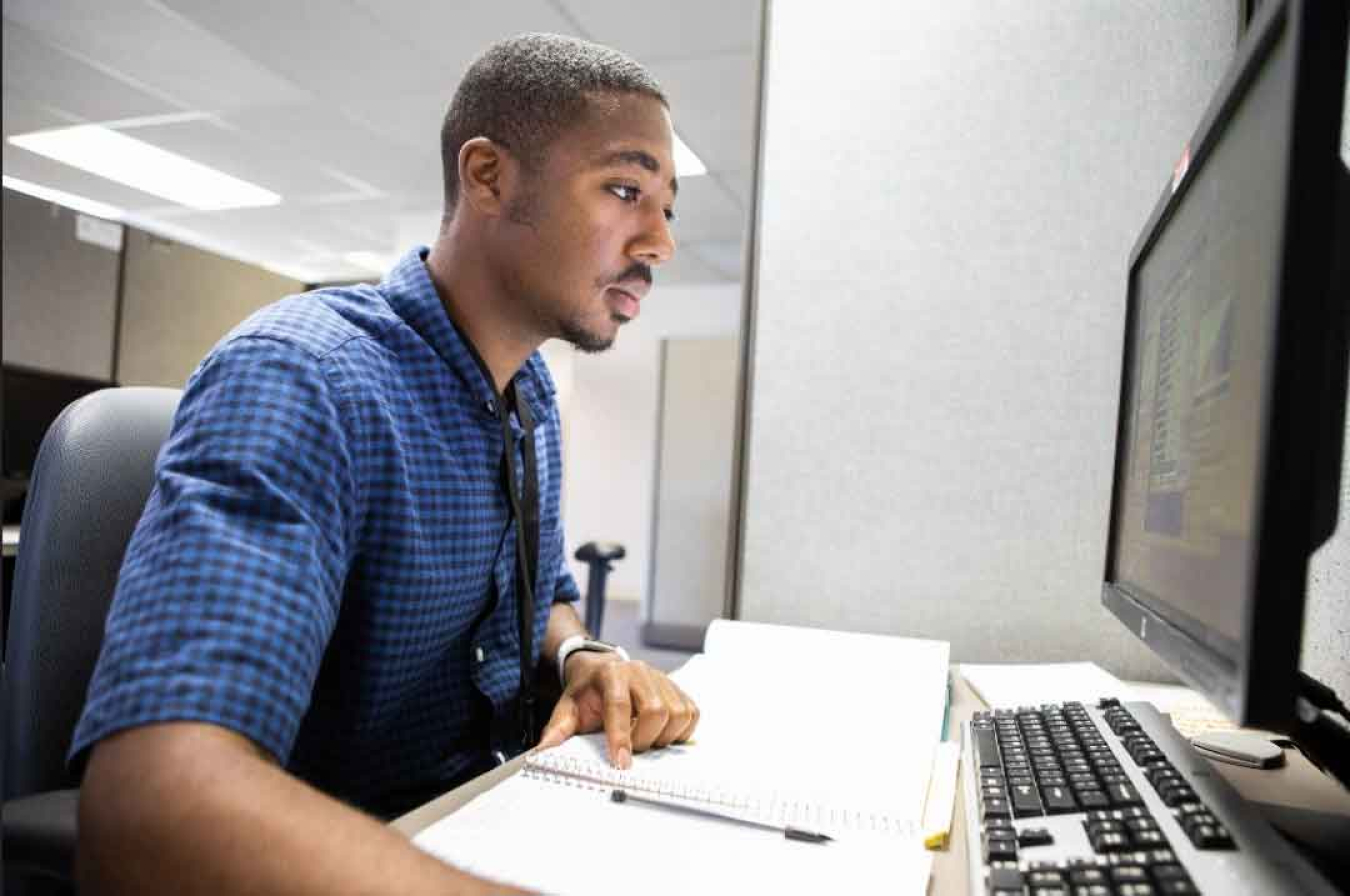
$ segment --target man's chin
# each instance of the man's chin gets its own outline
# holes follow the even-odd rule
[[[612,319],[616,325],[611,331],[603,333],[580,327],[565,327],[560,337],[583,353],[599,353],[610,349],[614,344],[619,325],[626,323],[628,319],[618,315],[613,315]]]

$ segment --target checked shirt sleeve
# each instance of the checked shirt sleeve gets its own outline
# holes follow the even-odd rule
[[[157,466],[154,489],[128,548],[107,623],[105,640],[71,750],[71,758],[117,730],[154,722],[191,720],[218,724],[246,736],[284,763],[289,755],[338,614],[356,512],[350,445],[355,439],[342,423],[341,404],[319,358],[277,340],[244,336],[220,346],[191,378]]]

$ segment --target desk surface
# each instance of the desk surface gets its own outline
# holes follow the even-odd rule
[[[1247,799],[1350,816],[1350,793],[1331,784],[1296,750],[1286,750],[1287,765],[1277,770],[1252,770],[1221,763],[1212,764]],[[524,761],[522,755],[391,822],[391,827],[411,837],[519,770]],[[963,791],[959,786],[949,848],[935,852],[928,896],[957,896],[967,893],[967,854]],[[952,672],[952,703],[948,721],[948,739],[959,739],[960,725],[986,706],[972,691],[957,671]]]

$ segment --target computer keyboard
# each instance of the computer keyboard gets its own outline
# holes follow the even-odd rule
[[[963,727],[963,781],[971,894],[982,896],[1127,896],[1336,893],[1233,789],[1150,704],[1105,700],[1093,706],[1075,702],[976,713]]]

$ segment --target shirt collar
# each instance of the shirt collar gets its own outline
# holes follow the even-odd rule
[[[425,263],[428,247],[418,246],[404,255],[388,274],[379,287],[393,311],[431,346],[483,408],[496,399],[494,388],[479,368],[465,338],[451,320],[431,279]],[[540,354],[536,350],[513,377],[517,389],[529,401],[536,419],[543,419],[547,405],[556,393],[554,383]]]

